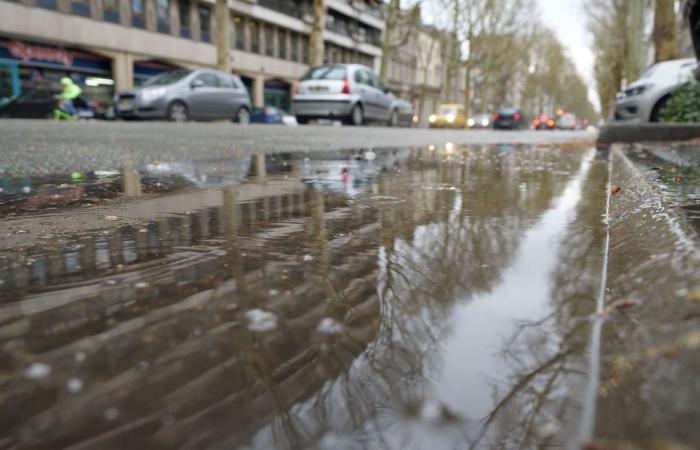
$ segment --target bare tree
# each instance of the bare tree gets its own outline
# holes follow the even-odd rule
[[[656,0],[654,18],[654,25],[653,38],[655,50],[655,62],[664,61],[678,58],[677,33],[676,16],[674,10],[674,0]]]
[[[313,20],[311,32],[309,36],[309,64],[313,67],[322,65],[324,62],[324,42],[323,35],[325,27],[326,17],[327,11],[326,0],[313,0]]]
[[[380,64],[380,77],[384,79],[388,76],[387,72],[392,52],[397,49],[407,44],[410,37],[414,31],[420,20],[420,2],[417,3],[405,13],[401,11],[401,4],[400,0],[390,0],[385,11],[385,26]]]
[[[230,39],[230,15],[227,2],[226,0],[216,0],[215,7],[216,33],[217,61],[217,68],[222,71],[229,73],[231,72]]]

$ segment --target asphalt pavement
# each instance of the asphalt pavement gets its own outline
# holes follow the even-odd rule
[[[327,125],[317,125],[293,127],[270,125],[256,125],[244,126],[228,123],[197,123],[177,124],[162,122],[61,122],[33,120],[1,120],[0,125],[0,175],[37,175],[120,168],[126,160],[139,164],[156,161],[178,161],[221,158],[236,152],[316,151],[371,147],[375,148],[440,145],[450,142],[457,144],[494,144],[498,143],[547,144],[576,141],[595,140],[596,133],[580,131],[553,131],[435,130],[413,128],[351,127]]]

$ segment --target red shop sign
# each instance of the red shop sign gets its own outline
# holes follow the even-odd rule
[[[65,49],[59,48],[46,47],[28,44],[17,41],[11,41],[9,45],[9,51],[12,56],[27,61],[34,59],[35,60],[40,60],[57,62],[67,66],[71,66],[73,61],[73,57],[71,53]]]

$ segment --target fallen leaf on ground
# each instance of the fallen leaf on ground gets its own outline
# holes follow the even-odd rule
[[[619,194],[621,191],[621,187],[618,185],[612,185],[610,189],[611,189],[611,193],[615,195]]]

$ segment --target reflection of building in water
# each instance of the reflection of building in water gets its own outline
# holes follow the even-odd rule
[[[483,156],[476,150],[451,160],[437,152],[413,151],[410,158],[392,163],[366,187],[363,203],[325,189],[322,193],[298,182],[276,183],[269,175],[264,185],[246,184],[220,192],[220,203],[135,226],[79,239],[57,250],[38,249],[23,263],[4,264],[0,329],[8,370],[18,387],[1,395],[0,415],[12,418],[0,425],[0,437],[16,438],[19,429],[35,430],[26,446],[47,447],[80,443],[97,448],[123,448],[126,441],[150,448],[237,448],[247,443],[257,448],[311,448],[328,435],[368,444],[391,433],[405,432],[406,418],[418,419],[426,405],[423,394],[451,306],[493,286],[516,250],[520,236],[533,223],[518,218],[543,212],[569,177],[541,170],[515,172],[511,157]],[[42,392],[20,375],[29,361],[37,360],[52,367],[51,381]],[[65,395],[65,381],[77,377],[85,382],[80,395]],[[474,424],[457,422],[455,427],[442,429],[447,439],[458,437]],[[521,155],[534,165],[553,163],[533,154]],[[556,167],[564,171],[576,158],[561,158]],[[13,408],[30,402],[33,407]]]

